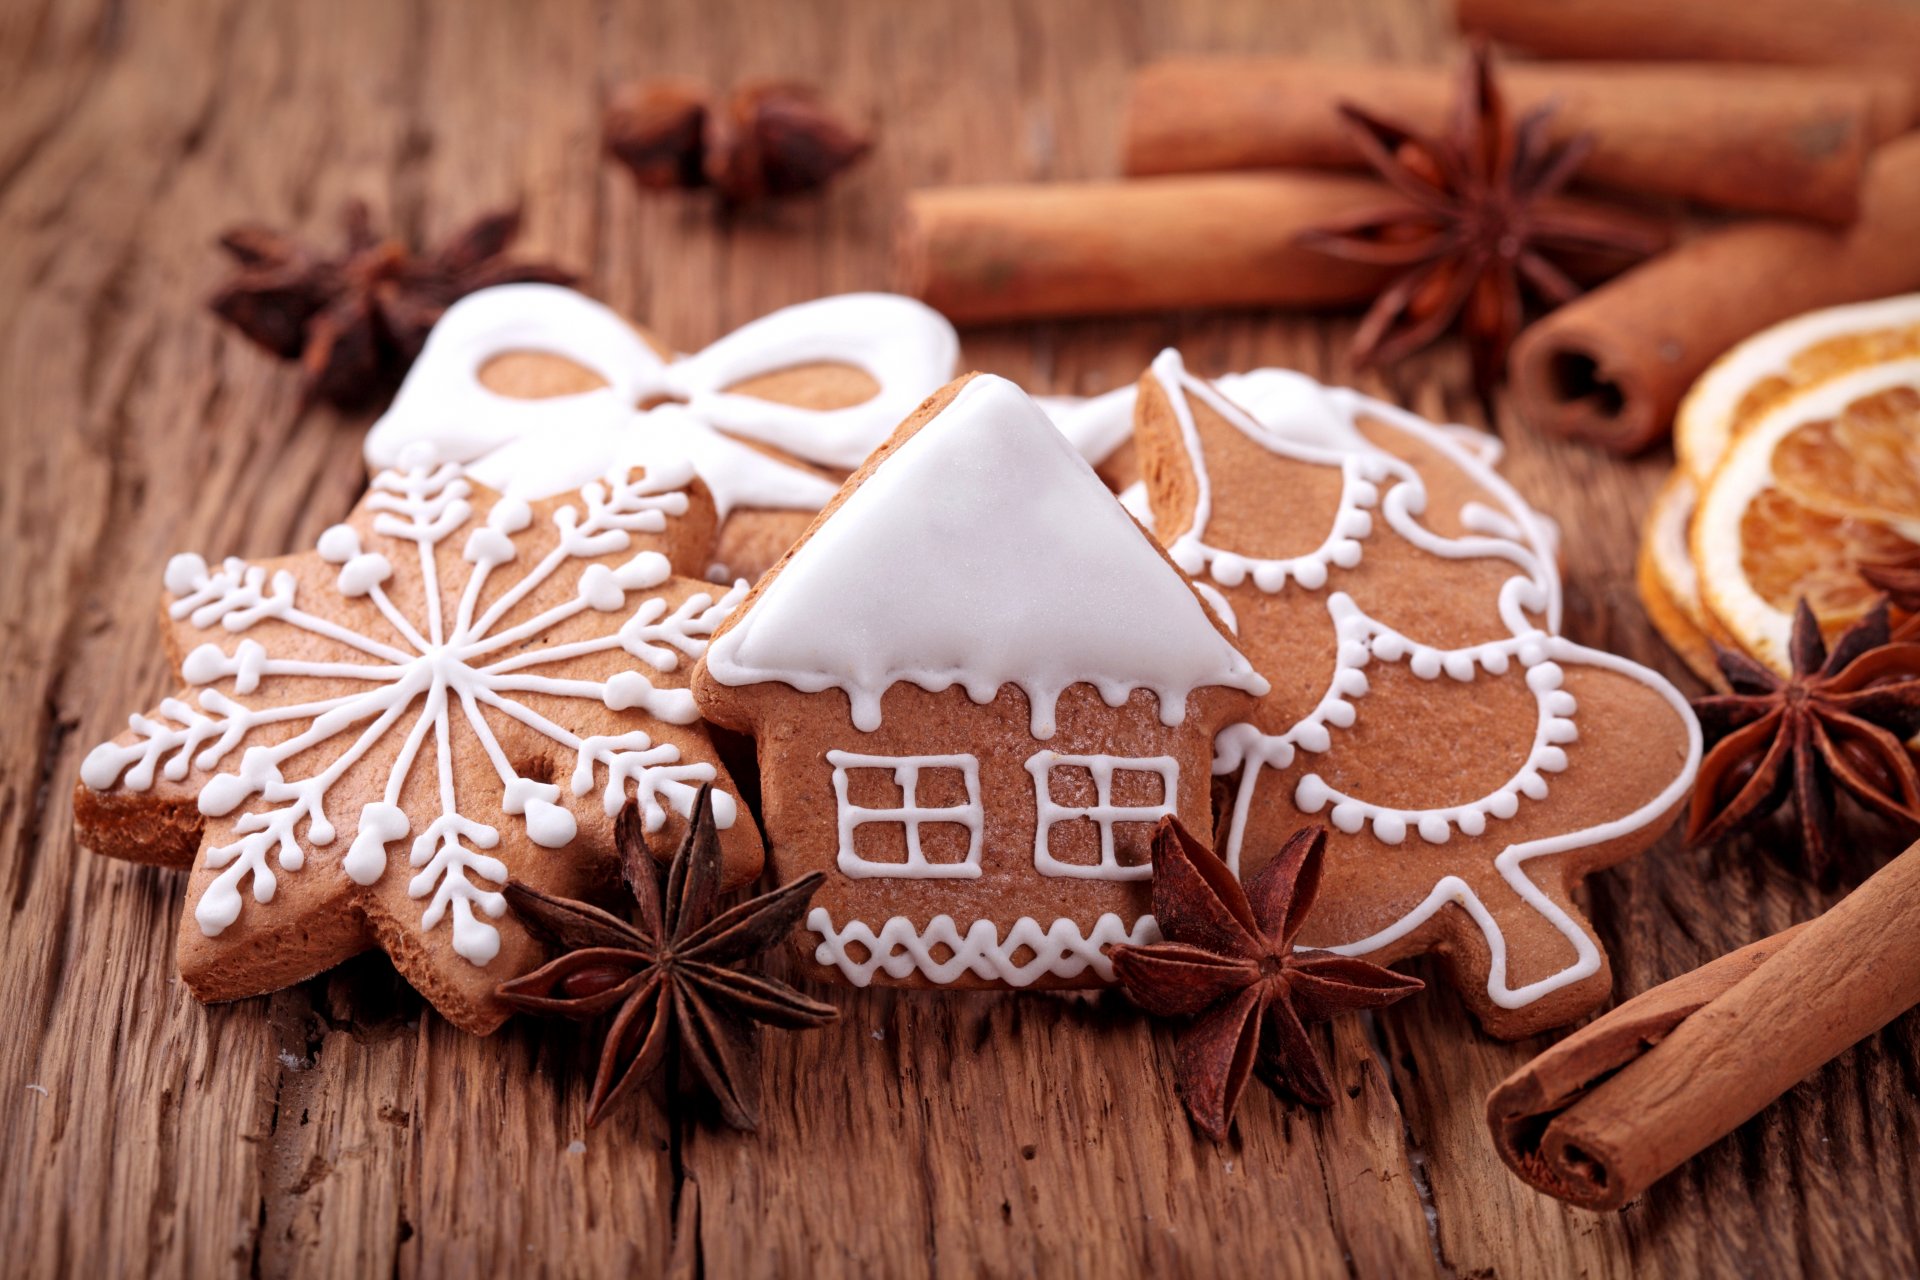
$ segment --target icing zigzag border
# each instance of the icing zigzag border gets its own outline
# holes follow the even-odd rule
[[[819,964],[837,967],[848,982],[861,988],[870,985],[879,970],[900,981],[917,973],[936,984],[949,984],[969,971],[980,978],[1023,988],[1047,975],[1070,980],[1090,968],[1106,983],[1114,980],[1111,963],[1102,950],[1115,943],[1144,944],[1161,940],[1157,922],[1150,913],[1137,917],[1130,930],[1115,913],[1103,913],[1086,935],[1074,920],[1062,916],[1044,928],[1032,917],[1022,916],[1001,939],[997,922],[977,918],[962,936],[951,915],[937,915],[922,929],[904,916],[890,917],[876,934],[868,923],[854,919],[837,929],[827,908],[813,907],[805,926],[823,938],[814,955]],[[868,952],[866,960],[855,961],[847,952],[847,944],[857,942]],[[1012,958],[1024,947],[1034,953],[1030,961],[1017,965]],[[934,960],[933,949],[944,944],[952,954],[944,961]]]

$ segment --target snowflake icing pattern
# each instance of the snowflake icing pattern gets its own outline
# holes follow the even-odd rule
[[[496,827],[461,814],[451,734],[463,719],[499,775],[498,809],[521,820],[532,843],[555,850],[574,840],[577,824],[556,783],[525,776],[511,762],[481,708],[510,717],[574,757],[571,792],[584,797],[604,769],[604,811],[617,814],[632,788],[650,832],[664,825],[668,807],[686,817],[700,786],[717,772],[640,730],[583,737],[515,696],[526,693],[597,702],[614,711],[637,709],[668,724],[692,724],[698,717],[689,691],[656,688],[642,670],[628,669],[603,680],[568,679],[537,670],[617,647],[659,673],[699,657],[715,627],[746,594],[740,581],[719,600],[700,592],[671,610],[663,597],[647,594],[617,630],[596,638],[524,649],[584,611],[615,612],[672,576],[666,556],[646,549],[615,568],[598,561],[687,511],[687,471],[666,469],[584,486],[579,501],[553,510],[555,547],[482,609],[488,579],[520,559],[515,540],[535,519],[527,502],[502,498],[474,525],[473,486],[459,465],[408,465],[376,475],[367,502],[375,532],[417,548],[423,617],[407,617],[386,591],[396,567],[346,523],[329,528],[317,541],[320,558],[338,567],[337,590],[346,599],[370,601],[405,644],[378,639],[296,605],[296,575],[230,558],[215,568],[196,555],[175,556],[165,571],[172,619],[242,634],[268,618],[346,649],[351,661],[316,661],[282,655],[247,637],[230,654],[214,643],[200,644],[181,663],[185,683],[202,688],[196,704],[169,697],[157,716],[131,716],[132,743],[103,743],[86,757],[81,778],[89,788],[149,789],[157,776],[181,782],[192,768],[214,769],[262,725],[302,723],[304,729],[274,744],[247,746],[236,768],[210,777],[197,796],[201,814],[222,818],[258,798],[234,825],[235,841],[204,848],[205,867],[219,872],[194,909],[201,931],[215,937],[240,917],[243,881],[262,905],[273,899],[278,870],[298,873],[306,857],[296,831],[315,847],[335,840],[327,793],[355,764],[390,733],[405,732],[381,799],[365,804],[342,868],[356,884],[371,885],[386,872],[389,845],[411,836],[409,896],[427,900],[420,927],[431,931],[451,912],[454,951],[479,966],[497,954],[504,896],[478,882],[505,883],[509,868],[489,853],[501,840]],[[241,701],[270,677],[309,677],[361,686],[339,696],[254,708]],[[440,813],[419,832],[398,802],[430,735]],[[471,568],[452,618],[445,617],[434,548],[470,524],[462,557]],[[510,627],[501,625],[518,603],[583,559],[572,597]],[[288,778],[282,766],[324,746],[327,763],[307,776]],[[733,797],[715,792],[715,818],[726,828],[738,814]],[[206,686],[231,678],[235,697]]]

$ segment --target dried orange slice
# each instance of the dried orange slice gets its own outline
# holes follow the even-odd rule
[[[1674,471],[1656,495],[1644,525],[1636,567],[1636,588],[1646,613],[1661,637],[1702,681],[1718,689],[1725,686],[1713,652],[1717,629],[1699,594],[1698,576],[1694,569],[1688,544],[1688,531],[1695,500],[1695,485],[1682,471]]]
[[[1829,636],[1863,614],[1880,594],[1858,574],[1865,563],[1920,563],[1920,357],[1863,367],[1813,385],[1773,405],[1734,436],[1701,492],[1691,523],[1690,548],[1706,610],[1741,648],[1779,672],[1788,670],[1787,643],[1795,601],[1804,595]]]
[[[1674,441],[1681,468],[1698,486],[1706,482],[1732,442],[1762,416],[1816,384],[1874,365],[1920,356],[1920,293],[1816,311],[1779,323],[1741,342],[1714,362],[1691,389],[1675,416]]]
[[[1920,387],[1899,384],[1853,404],[1837,419],[1812,423],[1787,435],[1776,448],[1773,466],[1780,487],[1798,503],[1823,513],[1896,525],[1915,520],[1920,510],[1920,448],[1916,448],[1916,424],[1920,424]]]

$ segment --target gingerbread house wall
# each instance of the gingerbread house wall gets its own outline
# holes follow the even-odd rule
[[[1192,694],[1180,725],[1163,724],[1154,694],[1136,690],[1125,705],[1110,708],[1090,685],[1074,685],[1059,698],[1057,731],[1046,741],[1031,736],[1028,699],[1010,684],[991,702],[977,705],[958,687],[934,694],[902,682],[886,691],[880,728],[866,734],[854,728],[845,695],[834,689],[810,695],[788,688],[759,687],[757,738],[770,854],[780,880],[822,870],[828,878],[813,900],[837,931],[858,920],[877,936],[898,916],[923,937],[936,916],[950,916],[957,934],[967,935],[977,920],[993,921],[1002,943],[1022,916],[1046,930],[1064,917],[1087,937],[1109,913],[1129,930],[1150,908],[1147,819],[1115,823],[1114,862],[1136,868],[1127,879],[1042,873],[1035,858],[1039,805],[1031,760],[1037,753],[1169,760],[1177,783],[1167,800],[1188,828],[1203,835],[1212,829],[1210,729],[1245,702],[1237,692],[1209,687]],[[976,762],[981,821],[978,877],[850,875],[841,866],[841,816],[835,764],[845,770],[850,801],[871,808],[904,796],[888,784],[885,766],[863,765],[851,757],[921,757],[970,755]],[[1052,855],[1083,866],[1099,858],[1094,820],[1056,811],[1049,832]],[[857,823],[852,848],[862,858],[905,857],[902,823],[878,821]],[[1050,792],[1056,803],[1094,802],[1092,768],[1048,760],[1061,770]],[[1160,779],[1116,769],[1109,799],[1133,807],[1151,807]],[[955,823],[938,822],[941,831],[922,841],[928,861],[952,863],[966,853]],[[949,804],[961,798],[951,765],[944,776],[923,774],[921,805]],[[1100,984],[1102,962],[1078,976],[1047,973],[1013,985],[1079,986]],[[815,955],[823,936],[804,927],[795,938],[806,961],[826,974],[835,968]],[[903,977],[879,968],[870,980],[920,985],[930,980],[924,966]],[[1002,985],[970,971],[952,979],[951,986]],[[931,945],[935,963],[951,958],[952,946]],[[1030,950],[1013,957],[1017,965],[1032,961]]]

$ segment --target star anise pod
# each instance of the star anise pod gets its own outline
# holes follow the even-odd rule
[[[673,76],[626,84],[615,89],[603,114],[603,139],[606,150],[627,167],[640,187],[656,190],[691,189],[705,185],[703,166],[709,91],[699,79]]]
[[[834,1006],[807,998],[780,980],[730,966],[775,946],[792,931],[825,875],[817,872],[720,911],[721,860],[707,786],[702,787],[686,837],[662,877],[645,845],[641,817],[631,800],[616,821],[616,835],[625,878],[639,908],[631,924],[591,904],[551,896],[510,881],[505,890],[510,906],[528,926],[556,944],[561,954],[540,969],[500,985],[498,996],[515,1010],[585,1019],[613,1011],[588,1106],[588,1123],[594,1126],[624,1094],[663,1066],[674,1043],[718,1102],[725,1122],[742,1131],[757,1127],[757,1022],[789,1029],[818,1027],[838,1016]]]
[[[1176,1079],[1193,1123],[1216,1141],[1223,1140],[1251,1073],[1311,1106],[1330,1106],[1334,1090],[1304,1025],[1347,1011],[1383,1007],[1424,988],[1421,981],[1364,960],[1317,951],[1295,951],[1294,939],[1311,911],[1320,879],[1327,829],[1316,825],[1296,832],[1273,858],[1243,886],[1225,864],[1169,815],[1155,830],[1152,847],[1154,913],[1166,942],[1146,945],[1117,945],[1107,951],[1126,994],[1154,1016],[1195,1019],[1179,1036]]]
[[[520,262],[503,256],[521,227],[519,209],[496,210],[475,220],[435,252],[415,254],[373,230],[367,205],[355,199],[344,208],[345,244],[337,257],[324,254],[289,234],[255,224],[238,225],[222,234],[219,244],[239,263],[239,272],[212,295],[208,306],[262,348],[281,358],[302,361],[307,396],[352,408],[397,383],[419,352],[429,331],[450,304],[471,292],[494,285],[519,282],[574,283],[574,274],[551,264]]]
[[[1885,599],[1838,637],[1829,653],[1810,607],[1802,600],[1796,610],[1789,647],[1792,674],[1784,679],[1740,651],[1719,649],[1718,663],[1733,691],[1693,700],[1709,749],[1699,768],[1689,817],[1688,840],[1709,843],[1756,823],[1793,793],[1806,865],[1816,876],[1828,869],[1837,785],[1871,810],[1920,825],[1920,773],[1904,742],[1920,729],[1920,643],[1892,641]]]
[[[863,158],[872,149],[872,138],[849,127],[825,107],[817,93],[807,86],[778,81],[742,84],[716,102],[698,81],[674,77],[625,85],[614,92],[603,119],[605,147],[631,170],[639,185],[653,189],[713,187],[732,205],[805,193],[817,189]]]
[[[1508,349],[1524,322],[1528,292],[1551,309],[1582,292],[1565,259],[1602,260],[1615,270],[1662,247],[1665,237],[1655,225],[1637,217],[1553,200],[1572,179],[1594,144],[1588,133],[1554,146],[1547,136],[1552,106],[1540,106],[1512,125],[1482,42],[1471,47],[1447,131],[1431,137],[1351,103],[1338,105],[1345,126],[1366,161],[1409,203],[1369,209],[1301,234],[1299,243],[1339,258],[1401,269],[1367,312],[1351,344],[1350,357],[1357,366],[1391,363],[1433,342],[1458,323],[1470,347],[1476,389],[1487,398],[1503,373]]]

